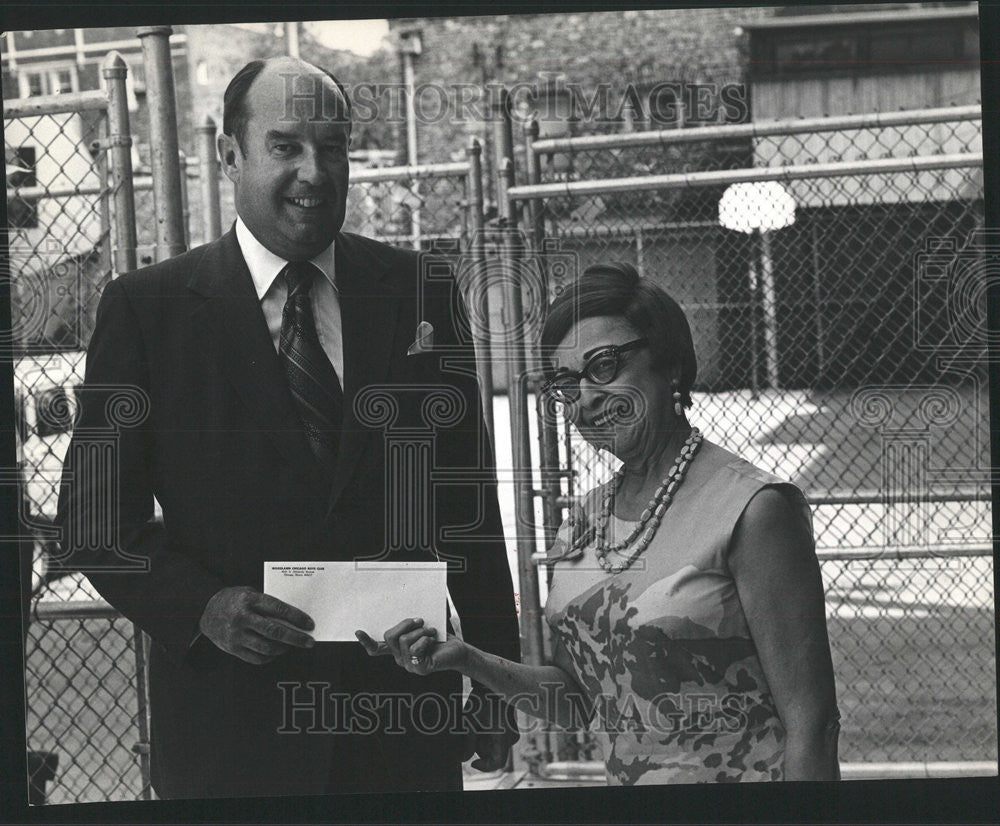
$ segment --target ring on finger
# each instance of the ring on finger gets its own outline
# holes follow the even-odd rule
[[[419,655],[411,655],[410,660],[411,664],[415,666],[420,665],[423,661],[423,657]]]

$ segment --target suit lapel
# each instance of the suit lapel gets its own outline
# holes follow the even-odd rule
[[[290,463],[305,472],[319,473],[319,467],[309,447],[298,415],[295,409],[247,267],[239,248],[233,228],[218,241],[208,247],[188,282],[188,286],[206,297],[206,301],[196,312],[205,314],[204,325],[219,364],[224,365],[230,381],[249,411],[254,427],[265,433]]]
[[[373,439],[382,434],[369,424],[360,423],[354,409],[358,394],[367,387],[385,382],[388,377],[397,317],[401,294],[389,276],[390,262],[362,248],[358,238],[342,234],[337,239],[335,250],[335,264],[341,311],[344,358],[344,433],[335,470],[328,511],[332,510],[344,489],[354,474],[362,455]]]

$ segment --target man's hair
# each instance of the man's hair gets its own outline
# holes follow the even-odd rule
[[[542,350],[550,352],[559,344],[574,325],[585,318],[604,316],[624,318],[647,340],[654,367],[666,375],[679,367],[679,390],[683,406],[691,407],[690,391],[695,381],[697,368],[692,336],[686,316],[678,304],[665,291],[648,280],[641,278],[631,263],[615,262],[591,266],[550,304],[542,332]]]
[[[244,142],[248,117],[246,97],[253,83],[265,67],[267,62],[261,58],[250,62],[241,68],[231,80],[224,94],[223,124],[222,129],[223,133],[235,138],[241,150],[245,151]],[[344,99],[346,106],[346,117],[350,122],[351,110],[351,102],[346,90],[337,78],[329,71],[320,67],[314,67],[332,80]]]

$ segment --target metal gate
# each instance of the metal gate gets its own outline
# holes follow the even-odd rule
[[[692,420],[720,444],[803,488],[812,507],[843,721],[841,756],[845,763],[961,764],[973,769],[996,764],[996,745],[988,404],[986,379],[985,256],[1000,249],[1000,238],[984,233],[980,107],[971,107],[541,140],[534,125],[526,131],[526,185],[515,186],[511,168],[502,176],[508,230],[520,225],[524,245],[509,245],[510,266],[538,275],[532,291],[550,299],[585,266],[596,261],[627,260],[677,298],[690,319],[700,366]],[[549,646],[539,603],[525,605],[526,594],[545,592],[545,578],[524,584],[528,548],[551,541],[569,502],[609,477],[617,463],[607,454],[598,455],[558,416],[537,414],[538,446],[532,457],[528,408],[536,385],[539,312],[525,322],[524,381],[511,411],[524,422],[513,435],[520,443],[519,542],[522,558],[522,617],[529,656],[541,663]],[[534,769],[545,776],[577,777],[602,767],[577,763],[598,757],[589,736],[548,733],[533,742]],[[774,200],[795,205],[791,225],[753,213],[780,208]],[[536,497],[543,516],[539,531],[534,523]]]
[[[14,360],[18,469],[11,480],[20,490],[22,537],[22,579],[31,592],[31,615],[25,617],[27,725],[30,800],[40,803],[48,780],[50,802],[131,797],[148,789],[147,761],[141,747],[146,738],[141,640],[129,622],[114,618],[80,576],[55,579],[49,565],[58,554],[57,533],[53,526],[62,460],[72,430],[75,388],[83,381],[84,350],[93,327],[99,294],[114,272],[135,268],[136,239],[125,60],[111,52],[101,66],[106,89],[4,102],[5,152],[8,170],[8,235],[13,327],[3,355]],[[82,794],[90,786],[98,795]]]

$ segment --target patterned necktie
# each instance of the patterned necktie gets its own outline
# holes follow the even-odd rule
[[[279,350],[284,371],[297,409],[303,422],[308,440],[313,453],[325,468],[330,469],[337,453],[343,408],[343,396],[336,372],[323,350],[317,334],[309,294],[314,278],[321,273],[310,262],[291,262],[282,270],[289,290],[283,310]]]

